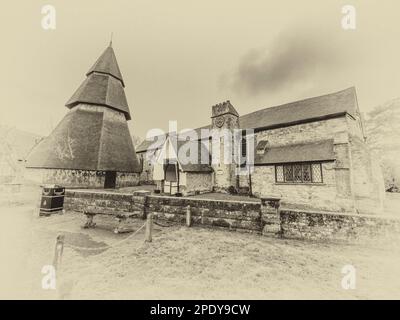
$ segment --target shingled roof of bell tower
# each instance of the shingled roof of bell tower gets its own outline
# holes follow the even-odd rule
[[[119,68],[115,54],[113,49],[110,42],[110,44],[105,50],[86,74],[86,76],[88,76],[94,72],[108,74],[121,81],[122,84],[125,88],[125,86],[121,72]]]
[[[67,102],[66,105],[70,109],[80,104],[98,105],[108,107],[124,113],[127,120],[131,119],[129,108],[124,90],[124,83],[112,46],[110,44],[86,74],[87,77]]]

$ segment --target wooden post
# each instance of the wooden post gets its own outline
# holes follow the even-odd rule
[[[186,208],[186,225],[187,227],[191,227],[191,222],[192,224],[191,217],[191,209],[189,204]]]
[[[58,235],[56,239],[55,250],[54,252],[53,265],[56,271],[61,265],[62,257],[64,245],[64,241],[65,237],[64,235]]]
[[[146,226],[145,241],[148,242],[152,242],[152,238],[153,224],[153,215],[152,213],[148,213],[147,216]]]
[[[115,219],[117,219],[117,223],[118,223],[114,230],[115,235],[116,234],[119,234],[122,230],[122,222],[124,219],[123,217],[119,216]]]

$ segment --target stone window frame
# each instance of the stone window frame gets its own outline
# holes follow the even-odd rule
[[[324,183],[322,166],[322,162],[296,162],[294,163],[288,163],[276,164],[274,170],[275,168],[275,183],[290,184],[322,184]],[[301,168],[301,179],[295,179],[295,167]],[[305,175],[304,174],[304,168],[308,168],[310,175],[310,180],[304,179]],[[316,167],[319,172],[319,180],[313,172]],[[291,180],[286,179],[287,174],[291,174]],[[278,173],[279,170],[282,173]]]

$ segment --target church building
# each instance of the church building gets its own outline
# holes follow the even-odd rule
[[[131,118],[130,112],[124,90],[125,85],[111,43],[86,74],[86,78],[65,105],[70,110],[56,127],[51,134],[37,145],[27,159],[26,175],[33,180],[42,183],[60,184],[67,187],[113,188],[138,185],[141,168],[136,155],[127,123]]]
[[[161,191],[186,195],[210,192],[223,192],[244,193],[255,197],[274,196],[281,198],[283,206],[301,209],[315,209],[328,211],[374,213],[381,212],[383,208],[384,186],[380,167],[374,160],[366,143],[363,120],[358,106],[355,88],[353,87],[341,91],[269,108],[243,115],[239,113],[229,101],[212,106],[211,124],[194,130],[198,132],[206,128],[215,130],[224,129],[242,131],[241,155],[245,157],[252,156],[253,160],[246,164],[227,164],[222,161],[216,163],[211,160],[215,156],[210,137],[203,137],[191,142],[199,143],[199,149],[206,148],[209,153],[210,163],[187,167],[180,165],[180,159],[176,155],[179,148],[179,141],[170,156],[166,156],[165,150],[171,135],[167,135],[164,144],[154,149],[154,141],[146,140],[136,149],[143,168],[140,178],[142,183],[156,183]],[[218,152],[222,154],[225,141],[221,140]],[[249,149],[248,142],[250,138],[254,141],[254,148]],[[158,158],[157,162],[149,161],[151,154]],[[178,181],[178,175],[186,177]]]

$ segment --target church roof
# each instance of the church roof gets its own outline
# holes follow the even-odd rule
[[[357,100],[355,88],[351,87],[342,91],[306,99],[277,106],[262,109],[239,117],[239,125],[241,129],[254,129],[257,131],[287,126],[341,116],[348,115],[354,117],[357,112]],[[137,152],[144,152],[152,145],[153,141],[144,140],[137,148]],[[200,128],[194,129],[197,133],[202,129],[212,128],[208,125]],[[197,135],[200,137],[200,133]]]
[[[100,57],[86,75],[87,77],[67,102],[66,105],[70,109],[81,103],[95,105],[100,105],[109,107],[124,113],[127,120],[131,119],[129,108],[125,94],[123,80],[115,56],[114,52],[111,46],[109,46]]]
[[[36,168],[68,169],[106,171],[131,172],[141,172],[141,167],[138,161],[126,121],[123,115],[108,108],[85,105],[79,105],[73,109],[65,116],[52,133],[38,144],[31,153],[27,160],[27,167]]]
[[[356,88],[352,87],[338,92],[310,98],[260,110],[239,117],[240,128],[245,129],[254,129],[271,128],[297,124],[302,122],[316,120],[348,114],[354,117],[357,109],[357,101],[355,89]]]
[[[120,71],[114,51],[110,42],[110,44],[105,50],[86,74],[86,76],[88,76],[94,72],[108,74],[121,81],[122,85],[125,86],[124,83],[122,75]]]
[[[267,148],[261,153],[255,153],[255,157],[254,161],[255,165],[262,165],[284,163],[301,162],[324,161],[330,161],[335,160],[335,156],[333,148],[333,138],[328,140],[325,140],[299,144],[293,144],[282,146]],[[263,142],[262,140],[259,144]]]

